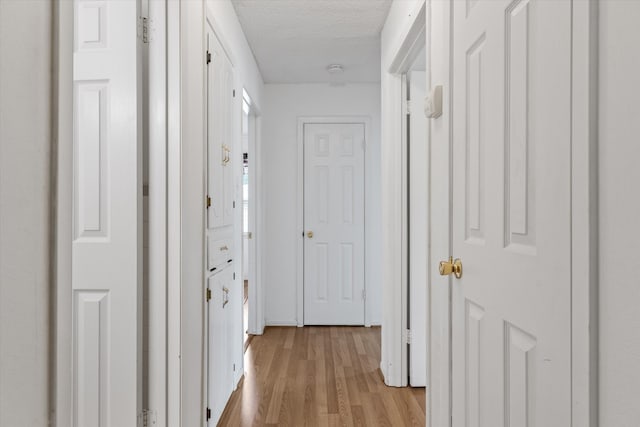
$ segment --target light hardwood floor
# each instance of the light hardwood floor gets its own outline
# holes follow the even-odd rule
[[[296,328],[272,327],[266,329],[264,335],[254,337],[245,355],[245,376],[239,387],[233,394],[220,420],[219,426],[392,426],[425,426],[425,388],[397,388],[385,386],[379,369],[380,353],[380,329],[357,327],[314,327]]]

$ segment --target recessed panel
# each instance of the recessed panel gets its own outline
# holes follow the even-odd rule
[[[533,427],[532,419],[535,399],[535,388],[533,383],[535,376],[535,358],[536,340],[534,336],[505,321],[505,329],[504,333],[505,339],[504,371],[505,385],[505,427]]]
[[[109,411],[110,394],[109,385],[110,337],[110,318],[109,293],[105,291],[76,291],[74,297],[73,318],[74,370],[73,377],[75,383],[73,401],[73,419],[75,427],[96,427],[107,426],[107,415]]]
[[[344,243],[340,245],[341,273],[341,294],[342,300],[352,301],[354,297],[354,291],[353,287],[354,277],[354,248],[352,243]]]
[[[328,299],[328,271],[329,267],[328,262],[328,244],[324,243],[317,243],[314,247],[316,261],[315,265],[317,273],[316,276],[316,300],[326,302]]]
[[[350,136],[342,136],[341,138],[341,142],[340,146],[341,150],[341,156],[353,156],[354,150],[354,141],[352,137]]]
[[[505,245],[535,250],[535,220],[534,155],[534,147],[529,131],[529,107],[530,103],[529,88],[530,64],[530,21],[530,4],[528,0],[520,0],[511,4],[506,13],[506,25],[505,62],[506,66],[505,93],[505,185]]]
[[[481,323],[485,312],[483,308],[467,299],[465,306],[465,320],[466,324],[465,335],[465,369],[466,391],[466,415],[467,427],[480,427],[480,390],[481,368],[480,359],[481,333]]]
[[[471,13],[471,11],[477,3],[480,0],[466,0],[466,16],[469,17]]]
[[[355,195],[354,192],[354,172],[352,166],[344,166],[342,169],[342,180],[341,185],[342,193],[342,222],[345,224],[353,224],[354,202]]]
[[[329,219],[329,187],[330,183],[329,170],[328,166],[315,166],[315,178],[316,194],[313,196],[316,202],[315,211],[318,223],[323,224],[327,224]]]
[[[108,5],[106,1],[84,1],[80,0],[76,2],[76,17],[77,21],[76,30],[76,45],[78,50],[103,49],[107,47],[107,31]]]
[[[330,139],[329,135],[323,134],[316,136],[315,145],[315,155],[321,157],[328,157],[330,154]]]
[[[107,237],[108,229],[108,137],[107,132],[109,87],[107,82],[79,82],[75,86],[74,125],[74,206],[75,210],[74,221],[75,239]]]
[[[483,87],[482,56],[485,38],[484,34],[467,50],[466,61],[466,152],[466,239],[471,242],[484,244],[484,214],[483,210],[484,204],[484,160],[483,119],[485,112],[483,112]]]

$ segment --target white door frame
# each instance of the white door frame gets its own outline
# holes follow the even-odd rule
[[[249,253],[248,278],[249,282],[248,297],[248,325],[244,325],[248,328],[248,333],[254,335],[262,335],[264,331],[264,301],[261,276],[261,248],[262,225],[260,220],[261,200],[261,158],[260,154],[261,146],[260,140],[261,128],[260,110],[251,97],[247,90],[243,88],[243,99],[249,106],[249,135],[248,148],[250,169],[249,184],[249,225],[253,224],[253,229],[248,230],[252,235],[249,244]]]
[[[385,254],[382,261],[386,263],[385,283],[400,283],[401,287],[386,285],[392,293],[391,299],[384,297],[388,308],[385,312],[385,330],[383,347],[387,358],[380,364],[387,385],[404,387],[408,385],[408,352],[405,331],[407,327],[407,299],[408,291],[407,244],[408,240],[406,222],[407,215],[406,148],[407,133],[404,107],[406,103],[406,88],[404,76],[420,53],[426,42],[426,3],[420,2],[412,15],[413,19],[404,31],[402,37],[391,56],[391,64],[383,64],[383,99],[386,94],[390,115],[383,117],[383,140],[387,141],[383,146],[382,158],[387,160],[384,170],[383,181],[388,181],[389,189],[383,196],[383,209],[387,210],[388,219],[387,223],[393,226],[383,243]],[[395,155],[388,155],[384,150],[387,145]],[[431,125],[427,120],[427,134]],[[429,66],[425,72],[428,80]],[[399,148],[396,141],[402,141]],[[399,191],[390,191],[391,187]]]
[[[597,30],[598,2],[573,0],[572,74],[571,219],[572,224],[571,283],[572,411],[572,427],[598,426],[597,368],[598,347],[597,322],[598,269],[597,264],[597,55],[598,34]],[[437,162],[451,172],[451,137],[453,126],[450,119],[452,108],[450,103],[452,72],[450,65],[452,3],[428,1],[429,16],[435,16],[429,23],[430,32],[427,36],[427,56],[433,84],[444,84],[443,117],[432,121],[430,143],[431,153],[441,152],[441,157],[432,158],[432,165]],[[441,289],[442,284],[430,282],[430,304],[431,318],[429,336],[429,372],[451,372],[451,352],[449,343],[443,341],[451,339],[450,291]],[[451,415],[451,385],[449,376],[449,383],[442,377],[437,389],[428,385],[429,397],[427,401],[428,425],[435,427],[450,425]],[[450,242],[435,242],[432,234],[431,248],[433,252],[430,263],[451,255],[446,249],[450,248]],[[433,58],[431,49],[437,40],[448,40],[448,46],[434,51],[441,55]],[[431,230],[438,228],[450,230],[450,224],[432,224]],[[443,123],[436,136],[434,130],[439,120]],[[444,182],[451,186],[451,178],[443,178]],[[439,145],[449,146],[449,150],[438,149]],[[450,205],[448,201],[442,201],[440,205]],[[430,185],[437,185],[433,178]],[[434,382],[430,375],[429,382]]]
[[[52,155],[57,155],[54,166],[57,179],[55,185],[57,198],[52,200],[55,207],[55,247],[53,263],[54,267],[55,294],[50,297],[55,298],[55,308],[51,317],[56,324],[52,325],[55,353],[55,382],[51,388],[54,395],[52,401],[55,406],[55,417],[53,421],[56,426],[70,426],[72,418],[72,317],[72,289],[71,285],[72,267],[72,248],[73,146],[73,63],[74,14],[74,2],[58,1],[54,3],[54,33],[55,37],[53,54],[54,64],[54,104],[58,107],[53,109],[55,116],[53,117],[55,145],[56,150],[52,148]]]
[[[365,128],[365,151],[371,136],[371,118],[367,116],[305,116],[298,118],[297,143],[297,171],[296,175],[297,185],[297,200],[296,204],[297,232],[295,237],[296,241],[296,278],[297,326],[304,327],[304,240],[303,236],[304,230],[304,124],[363,124]],[[372,298],[365,298],[364,317],[364,326],[371,327]],[[364,270],[365,278],[364,283],[365,295],[368,295],[366,255],[366,232],[364,238],[365,261]],[[366,174],[367,167],[365,154],[365,162],[364,173]],[[366,179],[364,195],[366,205]],[[364,223],[366,228],[366,209]]]

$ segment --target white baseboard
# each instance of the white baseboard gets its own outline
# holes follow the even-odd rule
[[[293,320],[273,320],[265,319],[265,326],[298,326],[297,321]]]

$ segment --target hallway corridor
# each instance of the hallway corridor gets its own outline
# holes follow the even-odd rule
[[[271,327],[266,329],[264,335],[254,337],[245,355],[245,377],[233,394],[221,418],[219,426],[332,426],[336,425],[357,426],[425,426],[425,388],[398,388],[385,386],[379,370],[380,350],[380,328],[346,327]]]

